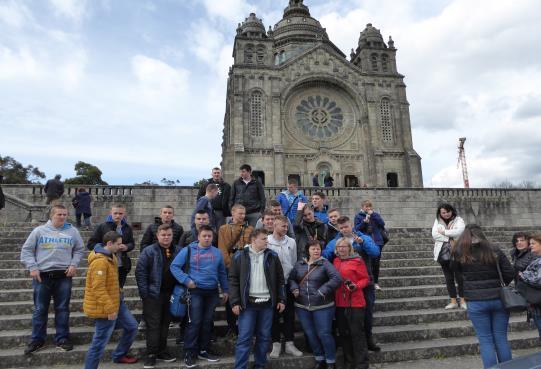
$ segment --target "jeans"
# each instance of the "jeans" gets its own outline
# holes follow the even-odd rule
[[[54,339],[57,344],[69,338],[69,318],[70,312],[69,308],[71,295],[72,283],[72,278],[65,277],[63,278],[57,278],[41,277],[41,283],[34,279],[33,282],[33,290],[34,310],[32,318],[32,333],[31,338],[33,342],[45,342],[46,338],[47,330],[48,310],[52,296],[54,303],[56,333]]]
[[[316,361],[325,361],[330,364],[336,362],[336,347],[332,332],[332,323],[335,311],[334,305],[333,307],[324,308],[319,310],[309,311],[302,308],[296,308],[297,316],[305,333],[313,353]]]
[[[364,327],[367,341],[371,339],[372,334],[373,320],[373,310],[376,298],[375,293],[375,288],[373,284],[369,284],[363,291],[366,303],[364,315]]]
[[[364,330],[364,316],[365,309],[358,307],[347,308],[341,307],[336,307],[336,322],[340,337],[340,340],[344,356],[344,368],[367,369],[369,367],[367,343]]]
[[[167,340],[171,316],[169,310],[170,299],[171,295],[163,292],[161,292],[159,298],[145,298],[143,301],[143,318],[146,323],[146,337],[147,355],[158,355],[165,351],[167,347]]]
[[[215,208],[214,213],[216,227],[216,231],[218,231],[221,226],[225,224],[226,224],[226,218],[224,215],[224,214],[223,210],[216,210]],[[216,243],[217,245],[217,240]]]
[[[186,354],[196,355],[202,351],[207,351],[210,341],[214,313],[215,309],[219,302],[219,297],[218,290],[206,290],[197,288],[190,290],[191,302],[189,309],[189,316],[190,320],[185,330],[184,343],[184,350]]]
[[[451,268],[449,262],[444,262],[441,266],[445,277],[446,285],[450,298],[457,298],[457,290],[455,285],[455,281],[458,286],[458,296],[464,297],[463,278],[461,273]]]
[[[379,279],[380,265],[382,249],[383,249],[384,245],[377,245],[380,251],[380,256],[376,258],[371,258],[371,262],[372,272],[374,280],[375,281],[373,282],[377,284]]]
[[[537,307],[536,307],[531,310],[533,320],[539,332],[539,336],[541,340],[541,309],[540,309]]]
[[[261,213],[259,212],[256,212],[252,213],[246,214],[245,220],[247,221],[250,226],[255,227],[257,223],[257,222],[261,216]]]
[[[239,316],[238,323],[239,333],[236,345],[235,356],[235,369],[245,369],[247,368],[250,351],[252,344],[252,340],[255,331],[256,339],[254,350],[254,368],[264,368],[267,362],[267,353],[271,339],[271,329],[273,317],[273,308],[269,303],[262,306],[248,305],[246,309],[242,310]]]
[[[90,217],[91,219],[91,214],[87,213],[76,213],[76,221],[77,227],[81,227],[81,218],[83,215],[85,227],[86,226],[89,227],[91,226],[91,222]]]
[[[508,361],[512,359],[511,349],[507,339],[507,333],[509,317],[509,313],[504,308],[500,299],[495,299],[491,300],[467,300],[467,307],[468,316],[472,323],[479,341],[481,357],[485,369],[500,363]]]
[[[101,358],[113,332],[116,327],[123,329],[123,334],[116,348],[112,354],[113,361],[116,361],[125,356],[128,352],[136,337],[138,330],[137,322],[121,298],[117,319],[115,320],[109,320],[105,318],[95,319],[95,331],[91,345],[88,350],[85,359],[85,369],[93,369],[98,368],[99,362]]]
[[[287,298],[286,302],[285,309],[282,313],[279,313],[278,310],[274,309],[273,319],[272,326],[272,342],[280,342],[281,338],[281,334],[283,334],[286,342],[293,341],[294,339],[295,317],[295,313],[294,298],[288,288],[286,288],[287,294]]]

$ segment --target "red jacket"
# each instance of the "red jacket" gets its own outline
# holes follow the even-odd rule
[[[334,260],[333,264],[340,274],[344,282],[342,282],[336,291],[335,296],[335,305],[338,307],[365,307],[366,305],[363,290],[369,283],[369,277],[365,263],[359,255],[355,255],[344,259],[337,257]],[[357,288],[352,293],[346,286],[344,281],[349,280],[355,284]]]

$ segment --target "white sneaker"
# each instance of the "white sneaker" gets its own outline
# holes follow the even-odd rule
[[[285,353],[288,354],[292,355],[296,357],[299,357],[303,355],[302,352],[295,347],[294,342],[290,341],[289,341],[285,343]]]
[[[271,358],[277,358],[280,356],[281,348],[281,343],[279,342],[274,342],[272,345],[272,350],[269,356]]]
[[[376,291],[380,291],[381,289],[382,288],[378,285],[380,284],[375,284],[374,287]]]
[[[461,301],[461,307],[463,310],[467,310],[467,305],[466,301]]]
[[[449,303],[449,304],[445,306],[445,310],[455,309],[458,308],[458,304],[456,303]]]
[[[144,320],[142,320],[139,322],[138,329],[139,330],[145,330],[146,328],[146,324]]]

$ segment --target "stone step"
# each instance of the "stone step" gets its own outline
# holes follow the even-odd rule
[[[386,277],[380,276],[378,283],[382,289],[390,287],[398,287],[417,286],[433,284],[445,284],[445,279],[442,273],[437,275],[413,276],[406,276]]]
[[[436,357],[448,357],[478,354],[478,343],[476,336],[462,336],[435,340],[429,340],[381,344],[382,349],[381,353],[370,353],[370,362],[375,363],[403,361],[425,359]],[[43,349],[31,355],[26,356],[22,355],[22,348],[15,348],[0,350],[0,359],[6,368],[26,368],[53,363],[79,365],[83,362],[88,345],[75,346],[74,351],[66,352],[60,352],[53,345],[49,345]],[[512,332],[507,336],[513,349],[534,347],[538,346],[538,331]],[[270,360],[269,367],[276,365],[280,368],[307,367],[313,365],[313,358],[309,355],[305,354],[302,358],[296,358],[285,356],[274,360]],[[230,368],[234,360],[232,356],[227,356],[222,358],[220,362],[211,364],[199,361],[199,367],[220,368]],[[144,355],[145,346],[143,341],[136,341],[132,347],[131,354],[141,357]],[[180,349],[174,349],[174,343],[171,339],[169,343],[170,350],[179,360],[183,357]],[[168,364],[160,364],[159,368],[178,368],[181,363],[177,362]],[[108,358],[115,346],[115,342],[107,345],[104,357]]]
[[[386,267],[386,263],[382,262],[380,272],[380,278],[384,277],[401,276],[414,276],[435,275],[442,272],[441,266],[435,262],[433,266],[424,266],[420,267],[414,266],[408,267],[390,268]]]

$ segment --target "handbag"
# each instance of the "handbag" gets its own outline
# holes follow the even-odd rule
[[[533,305],[541,305],[541,289],[533,286],[521,280],[519,280],[516,285],[517,290],[525,299],[529,303]]]
[[[516,290],[512,287],[505,285],[500,268],[498,260],[496,265],[498,272],[501,285],[500,294],[500,298],[503,304],[506,311],[511,312],[521,312],[526,310],[528,306],[528,303],[524,297]]]
[[[437,261],[441,264],[447,263],[451,261],[451,244],[448,242],[444,242],[440,250]]]
[[[170,298],[170,303],[169,307],[170,313],[173,317],[178,318],[184,318],[188,312],[188,308],[191,302],[189,289],[185,286],[177,283],[174,288]],[[190,269],[190,264],[191,250],[188,246],[187,259],[186,263],[183,268],[185,273],[188,274]]]
[[[389,236],[388,231],[384,228],[382,228],[380,232],[382,237],[382,240],[384,245],[388,243],[390,239]]]

